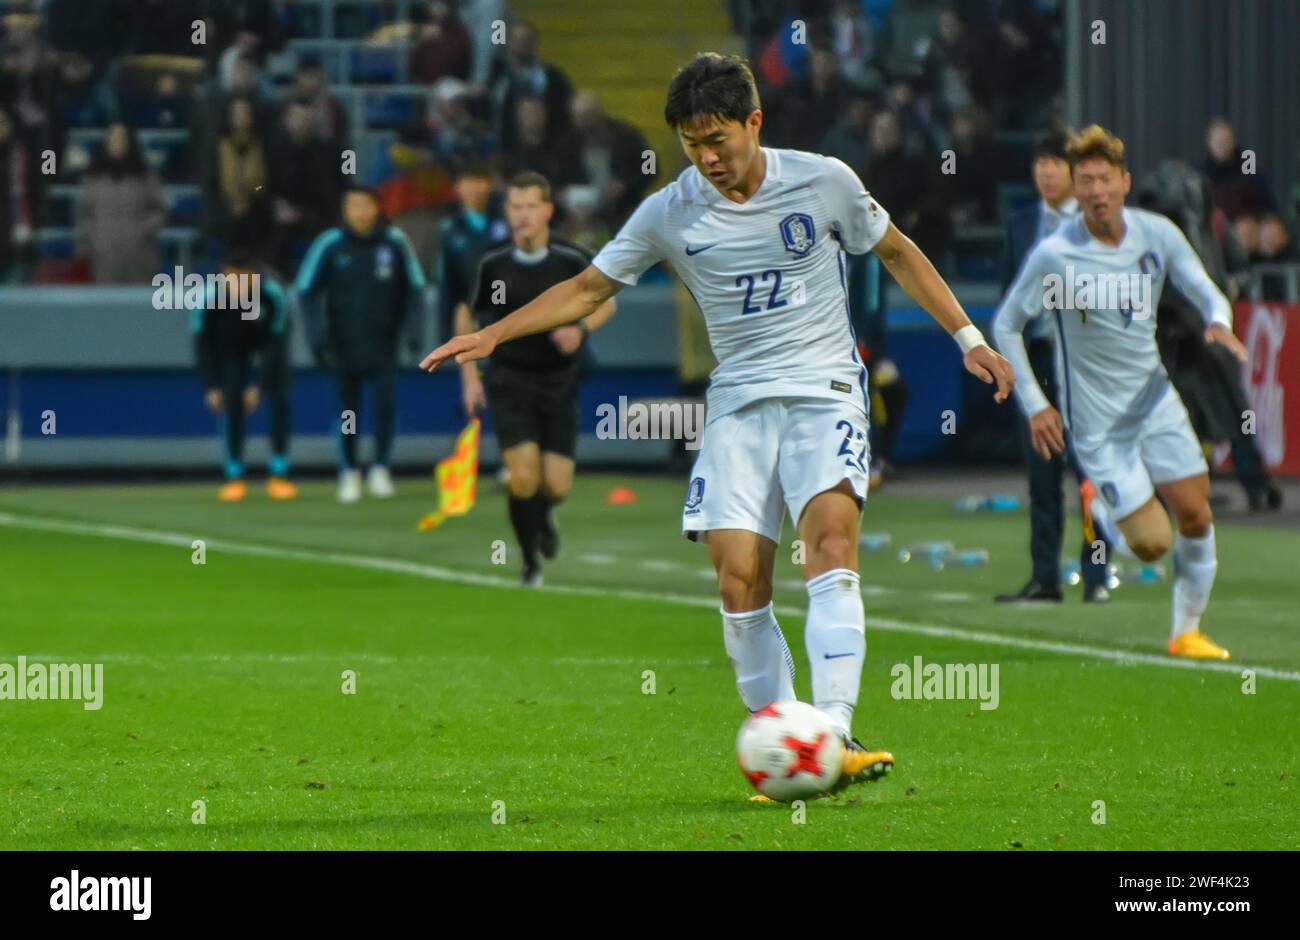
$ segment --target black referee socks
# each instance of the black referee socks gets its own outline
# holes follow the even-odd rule
[[[546,517],[546,503],[539,492],[526,500],[511,495],[508,500],[508,507],[510,520],[523,554],[525,566],[531,568],[537,564],[538,544]]]

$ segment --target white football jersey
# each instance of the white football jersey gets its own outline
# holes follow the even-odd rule
[[[1141,209],[1123,208],[1125,233],[1119,246],[1109,246],[1092,237],[1081,213],[1062,223],[1058,230],[1033,248],[994,317],[993,330],[999,349],[1015,368],[1017,396],[1026,415],[1033,415],[1050,404],[1034,378],[1021,336],[1026,323],[1040,315],[1053,317],[1056,336],[1056,370],[1061,415],[1077,441],[1088,444],[1136,429],[1173,389],[1160,359],[1155,337],[1156,309],[1167,276],[1209,321],[1232,326],[1231,307],[1180,230],[1167,217]]]
[[[655,262],[669,261],[701,308],[718,365],[712,374],[708,395],[709,418],[734,411],[758,399],[790,396],[855,400],[865,412],[865,369],[858,355],[849,320],[845,252],[866,253],[885,235],[889,214],[869,195],[854,172],[839,159],[801,151],[763,148],[767,170],[762,184],[748,201],[740,205],[726,198],[692,165],[673,182],[645,199],[617,234],[591,262],[609,278],[631,286]]]

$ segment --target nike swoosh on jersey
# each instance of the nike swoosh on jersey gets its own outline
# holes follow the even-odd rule
[[[841,658],[856,655],[853,651],[835,654],[830,654],[828,653],[824,654],[824,659],[831,660],[829,659]]]
[[[719,243],[713,243],[713,244],[702,247],[696,249],[692,249],[691,246],[687,245],[685,250],[687,255],[690,256],[700,253],[716,246]]]

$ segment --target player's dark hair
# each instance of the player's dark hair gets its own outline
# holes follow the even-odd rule
[[[356,180],[351,180],[343,185],[342,197],[345,197],[350,194],[355,193],[366,195],[378,203],[380,199],[378,191],[375,187],[370,186]]]
[[[1066,130],[1056,129],[1045,134],[1036,141],[1031,152],[1031,164],[1035,163],[1040,159],[1046,158],[1057,159],[1068,162],[1067,148],[1068,136]]]
[[[544,202],[552,202],[551,184],[543,174],[533,171],[525,171],[517,174],[510,179],[508,187],[512,189],[521,189],[536,187],[540,190]]]
[[[752,71],[743,57],[709,52],[700,54],[676,73],[669,86],[664,116],[668,125],[675,130],[703,118],[744,123],[752,112],[761,108],[760,100]]]
[[[475,157],[463,160],[455,167],[455,179],[472,178],[483,178],[492,179],[492,169],[487,160]]]

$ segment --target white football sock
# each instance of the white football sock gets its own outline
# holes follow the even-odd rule
[[[809,604],[805,634],[806,647],[810,662],[814,705],[831,717],[842,733],[850,736],[853,712],[856,705],[865,655],[865,615],[858,573],[847,569],[834,569],[807,581]]]
[[[736,675],[737,688],[746,707],[752,712],[761,709],[774,702],[794,700],[794,662],[770,603],[755,611],[730,613],[722,609],[725,647]]]
[[[1201,616],[1206,608],[1217,570],[1217,561],[1213,524],[1203,537],[1189,538],[1175,532],[1173,551],[1173,567],[1174,571],[1172,597],[1171,639],[1199,629]]]

